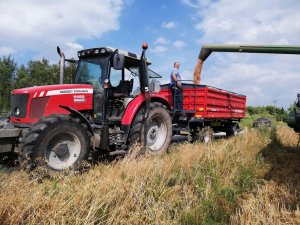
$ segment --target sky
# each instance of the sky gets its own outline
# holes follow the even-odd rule
[[[11,56],[18,65],[25,64],[30,60],[49,59],[51,63],[58,63],[59,58],[56,52],[56,46],[60,46],[67,58],[76,58],[76,52],[81,49],[105,46],[109,46],[140,54],[142,42],[146,42],[150,45],[146,55],[152,62],[151,68],[163,76],[161,83],[169,82],[169,75],[175,61],[181,61],[181,72],[183,79],[193,80],[193,73],[201,46],[205,44],[249,44],[300,45],[300,0],[253,0],[249,1],[233,0],[175,0],[171,1],[157,0],[148,1],[144,0],[89,0],[85,1],[61,0],[42,1],[38,0],[0,0],[0,57]],[[247,105],[257,106],[262,105],[273,105],[286,108],[295,101],[297,93],[300,92],[299,82],[300,74],[300,55],[247,54],[227,53],[214,53],[205,61],[200,83],[239,93],[247,96]]]

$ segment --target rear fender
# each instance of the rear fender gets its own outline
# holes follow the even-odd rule
[[[146,101],[146,97],[143,95],[139,95],[131,101],[128,105],[124,113],[122,120],[122,125],[127,126],[129,125],[130,126],[135,116],[138,111]],[[161,103],[167,107],[169,109],[170,109],[170,105],[167,100],[167,99],[162,97],[158,95],[152,94],[151,97],[151,102],[157,102]]]
[[[145,103],[146,101],[146,97],[143,95],[139,95],[131,101],[128,105],[124,113],[122,120],[122,129],[124,132],[124,139],[127,140],[130,130],[132,122],[136,114]],[[167,100],[167,99],[155,94],[152,94],[151,97],[151,102],[158,102],[163,104],[164,105],[170,110],[170,105]]]
[[[125,126],[126,126],[130,125],[133,120],[134,117],[137,112],[140,108],[142,104],[146,101],[146,97],[145,96],[140,94],[141,95],[136,96],[127,106],[123,115],[122,121],[121,124]]]

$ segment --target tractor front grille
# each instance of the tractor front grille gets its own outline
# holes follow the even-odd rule
[[[11,97],[11,115],[12,117],[21,118],[25,118],[26,116],[27,105],[28,105],[29,94],[12,94]],[[19,113],[15,113],[18,111],[19,109]]]

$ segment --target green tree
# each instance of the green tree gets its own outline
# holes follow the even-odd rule
[[[27,86],[32,86],[37,85],[35,86],[43,85],[58,84],[59,80],[59,65],[57,64],[49,64],[49,60],[44,59],[40,61],[31,61],[28,63],[27,72],[28,73],[30,78],[28,82]],[[72,77],[76,70],[76,65],[72,63],[66,63],[65,69],[64,72],[65,77],[64,78],[64,83],[71,83],[72,81]]]
[[[10,93],[13,87],[14,83],[15,74],[17,67],[17,66],[13,59],[9,56],[7,57],[0,58],[0,112],[3,111],[8,111],[10,107]]]
[[[280,112],[282,110],[280,108],[270,105],[269,105],[265,107],[266,112],[269,114],[274,115]]]
[[[281,108],[275,106],[269,105],[267,106],[248,106],[247,108],[247,112],[250,116],[255,115],[257,116],[255,117],[271,117],[275,119],[277,121],[282,121],[286,122],[288,118],[288,112]]]
[[[47,59],[43,59],[40,61],[29,61],[27,69],[30,79],[29,78],[27,86],[37,86],[58,83],[57,68],[55,68],[51,65],[49,65],[49,61]]]
[[[58,84],[59,78],[59,64],[50,64],[48,60],[44,59],[35,61],[29,61],[26,66],[22,65],[18,68],[16,63],[9,57],[0,58],[0,111],[8,111],[10,108],[10,93],[12,89],[17,89],[26,87],[55,84]],[[76,64],[67,62],[65,68],[65,73],[64,83],[72,83],[72,79],[76,71]]]
[[[27,70],[24,65],[21,65],[17,72],[16,82],[14,87],[15,89],[27,87],[29,82],[30,77]]]
[[[65,72],[64,83],[68,83],[68,84],[72,83],[73,77],[74,76],[76,71],[76,66],[78,66],[74,63],[66,63]]]
[[[259,114],[263,114],[266,113],[265,108],[260,106],[247,106],[247,111],[249,115]]]

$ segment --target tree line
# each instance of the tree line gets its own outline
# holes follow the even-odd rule
[[[263,117],[266,116],[270,115],[277,121],[282,121],[287,122],[289,115],[289,113],[292,109],[292,104],[291,106],[287,111],[282,108],[277,107],[275,106],[270,105],[266,106],[248,106],[247,108],[247,112],[250,116],[255,115],[259,115]]]
[[[59,63],[55,64],[51,64],[48,59],[37,60],[35,61],[31,60],[25,65],[23,64],[19,66],[17,64],[11,56],[0,58],[0,112],[6,112],[10,110],[10,100],[11,90],[21,88],[34,86],[56,84],[59,82]],[[71,83],[72,79],[72,74],[75,74],[76,65],[71,63],[66,62],[64,83]]]

